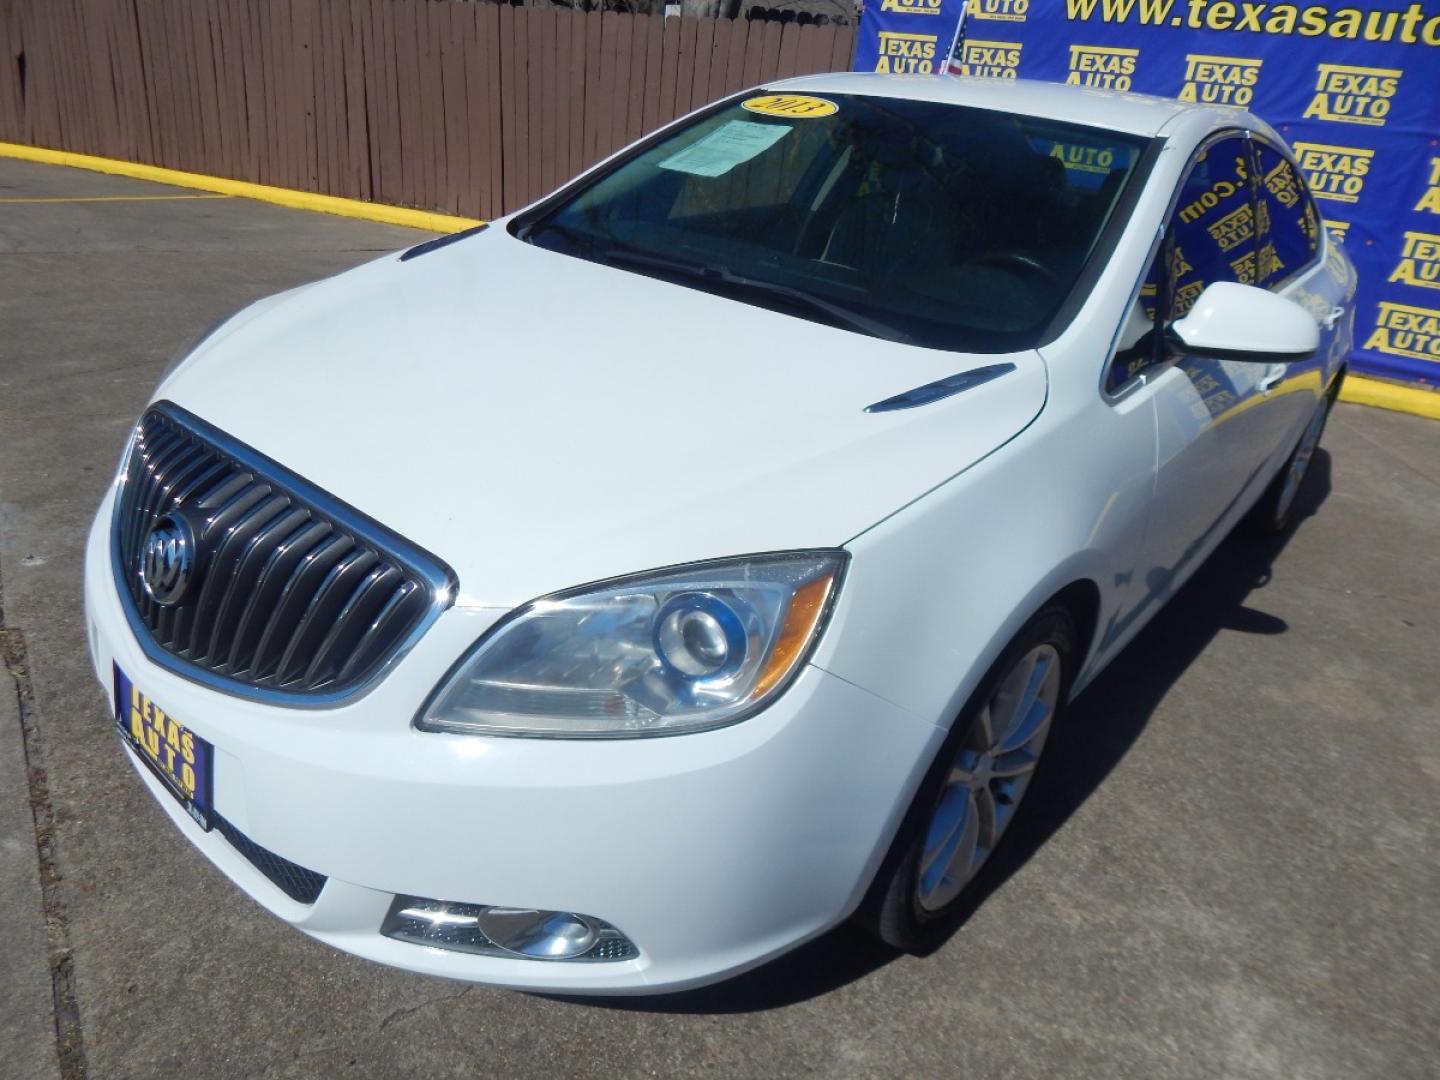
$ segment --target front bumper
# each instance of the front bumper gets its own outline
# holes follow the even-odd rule
[[[203,832],[138,760],[131,763],[185,837],[252,898],[292,925],[342,950],[408,970],[516,988],[571,993],[649,993],[702,985],[754,966],[843,921],[857,904],[920,776],[944,735],[937,727],[839,678],[810,666],[772,707],[740,724],[700,734],[642,740],[580,741],[497,738],[420,733],[410,726],[414,711],[459,655],[504,611],[452,608],[369,695],[328,711],[279,708],[211,691],[148,662],[126,621],[113,584],[108,549],[111,499],[105,499],[87,545],[85,593],[92,660],[102,685],[110,687],[113,662],[171,714],[215,746],[213,807],[239,832],[271,852],[328,878],[313,905],[292,901],[217,831]],[[616,925],[639,949],[638,959],[607,963],[522,960],[451,952],[383,937],[379,928],[396,894],[463,902],[583,912]]]

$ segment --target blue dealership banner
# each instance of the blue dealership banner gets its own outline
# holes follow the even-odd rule
[[[965,0],[862,0],[853,69],[859,71],[911,74],[943,74],[956,44],[966,9]]]
[[[1333,238],[1343,243],[1359,273],[1352,370],[1440,386],[1440,0],[1372,0],[1365,5],[1224,0],[970,0],[962,38],[954,48],[948,70],[956,74],[996,78],[1034,78],[1107,90],[1132,90],[1202,103],[1243,107],[1268,120],[1291,144]],[[867,0],[856,51],[856,70],[876,70],[891,52],[915,47],[903,41],[925,17],[901,15],[897,0]]]

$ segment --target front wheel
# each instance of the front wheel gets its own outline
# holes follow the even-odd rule
[[[1024,627],[993,666],[951,732],[924,781],[856,919],[890,946],[911,951],[926,949],[943,930],[1005,834],[1034,779],[1043,752],[1059,722],[1073,674],[1077,635],[1069,612],[1058,606],[1045,609]]]

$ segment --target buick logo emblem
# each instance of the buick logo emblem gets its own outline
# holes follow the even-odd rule
[[[175,605],[183,599],[195,575],[197,553],[194,533],[189,523],[179,514],[171,513],[162,517],[148,535],[140,552],[139,573],[145,592],[158,604],[165,606]]]

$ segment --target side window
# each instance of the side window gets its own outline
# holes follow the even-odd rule
[[[1213,145],[1198,155],[1186,180],[1169,227],[1170,276],[1168,302],[1165,308],[1167,321],[1185,316],[1206,286],[1222,280],[1250,284],[1256,280],[1255,213],[1245,139],[1231,137]]]
[[[1163,242],[1118,337],[1115,355],[1106,378],[1107,389],[1114,391],[1144,369],[1164,359],[1155,331],[1157,314],[1165,323],[1184,316],[1207,285],[1220,281],[1254,282],[1255,274],[1256,205],[1253,196],[1249,151],[1245,139],[1236,136],[1214,144],[1194,157]]]
[[[1106,390],[1113,392],[1159,359],[1155,332],[1157,300],[1160,290],[1162,261],[1164,254],[1163,247],[1153,261],[1117,337],[1115,353],[1106,378]]]
[[[1318,254],[1320,220],[1303,178],[1289,160],[1267,144],[1257,143],[1260,184],[1259,217],[1259,252],[1260,274],[1257,284],[1273,288],[1278,287],[1293,274],[1309,265]]]

